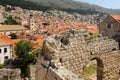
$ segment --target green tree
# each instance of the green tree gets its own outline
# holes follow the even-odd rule
[[[16,20],[11,17],[8,17],[7,20],[5,20],[3,24],[8,25],[17,25],[18,24]]]
[[[15,33],[11,33],[9,36],[12,38],[10,39],[17,39],[17,35]]]
[[[34,64],[36,61],[36,55],[34,54],[32,54],[32,50],[33,46],[29,41],[21,40],[16,46],[15,48],[15,52],[18,57],[19,58],[15,60],[14,63],[14,64],[16,67],[21,69],[21,76],[24,77],[28,77],[28,68],[30,64]]]

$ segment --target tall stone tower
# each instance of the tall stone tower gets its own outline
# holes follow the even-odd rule
[[[33,15],[30,15],[29,20],[29,26],[30,30],[31,30],[35,31],[36,29],[36,25],[35,20]]]

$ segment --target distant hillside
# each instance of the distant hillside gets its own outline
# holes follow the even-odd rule
[[[66,11],[70,13],[76,12],[82,14],[90,14],[102,12],[103,13],[109,13],[120,14],[120,10],[118,8],[117,10],[104,8],[99,6],[93,5],[87,3],[79,2],[71,0],[0,0],[0,4],[2,5],[6,5],[8,4],[14,6],[19,6],[23,8],[36,10],[40,10],[44,11],[53,9],[57,9]]]

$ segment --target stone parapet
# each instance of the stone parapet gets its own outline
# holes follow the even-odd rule
[[[21,80],[20,73],[21,75],[21,73],[20,69],[0,69],[0,80]]]

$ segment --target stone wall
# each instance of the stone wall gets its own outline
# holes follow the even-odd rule
[[[61,65],[61,63],[55,63],[46,59],[44,55],[39,55],[39,57],[36,64],[37,64],[36,67],[37,68],[36,73],[36,77],[35,75],[36,79],[34,80],[83,80],[85,79],[80,79],[77,75],[72,72],[64,67],[64,66]]]
[[[104,37],[98,37],[93,39],[89,38],[89,41],[87,38],[87,42],[85,39],[86,37],[82,31],[77,31],[71,30],[66,32],[65,32],[61,34],[55,35],[49,37],[44,41],[43,46],[41,52],[42,57],[40,57],[38,61],[39,61],[37,65],[37,72],[36,74],[43,77],[44,76],[49,73],[49,67],[51,67],[50,69],[56,74],[56,73],[53,69],[55,68],[59,70],[59,68],[60,66],[65,68],[66,69],[73,72],[74,75],[74,73],[77,75],[84,75],[84,69],[91,60],[96,60],[97,62],[97,80],[118,80],[119,77],[118,72],[119,74],[119,69],[118,60],[119,50],[118,43],[115,41],[111,39]],[[60,80],[58,79],[44,79],[45,80]],[[37,79],[39,79],[40,80],[44,80],[42,79],[40,79],[41,77]],[[60,75],[61,74],[56,75],[56,76]],[[56,65],[61,65],[59,66]],[[71,79],[74,80],[76,79]],[[47,76],[49,76],[48,74]],[[63,78],[62,80],[64,80]],[[65,80],[67,80],[66,78]],[[41,66],[43,67],[40,67]],[[46,68],[43,68],[44,67]]]
[[[20,73],[21,75],[21,71],[18,69],[0,69],[0,80],[21,80]]]
[[[36,65],[30,65],[29,68],[29,76],[30,80],[35,80],[35,75],[36,69]]]

